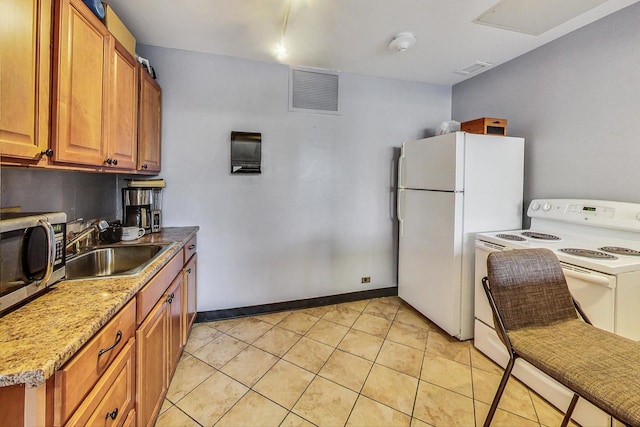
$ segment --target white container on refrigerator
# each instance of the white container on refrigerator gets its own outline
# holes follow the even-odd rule
[[[524,159],[524,138],[482,135],[457,132],[430,138],[403,143],[398,169],[398,215],[400,230],[399,236],[398,293],[400,297],[452,336],[464,341],[473,337],[474,301],[474,240],[476,232],[522,227],[522,202]]]

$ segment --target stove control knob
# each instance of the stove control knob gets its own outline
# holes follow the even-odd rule
[[[540,208],[540,204],[537,202],[533,202],[531,205],[531,209],[532,211],[536,211]],[[639,214],[640,216],[640,213]]]
[[[542,207],[543,211],[545,211],[545,212],[550,210],[552,206],[551,205],[550,203],[545,203]]]

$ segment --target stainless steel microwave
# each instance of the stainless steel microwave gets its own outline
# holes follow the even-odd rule
[[[0,314],[27,300],[47,290],[48,287],[65,277],[65,247],[66,225],[67,216],[64,212],[44,213],[18,213],[0,213]]]

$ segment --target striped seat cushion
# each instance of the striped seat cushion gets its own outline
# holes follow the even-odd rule
[[[603,409],[616,418],[633,426],[640,426],[640,343],[622,337],[591,326],[578,319],[573,319],[559,322],[549,326],[524,328],[510,331],[509,336],[513,347],[517,354],[530,363]]]

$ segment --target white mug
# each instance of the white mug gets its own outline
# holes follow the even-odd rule
[[[136,227],[123,227],[122,230],[122,238],[120,238],[124,241],[128,241],[135,240],[141,237],[145,234],[145,229]]]

